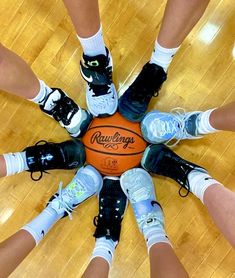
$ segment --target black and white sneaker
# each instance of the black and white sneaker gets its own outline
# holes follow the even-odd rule
[[[152,173],[168,177],[174,180],[179,183],[181,187],[179,191],[179,195],[183,197],[187,196],[190,192],[190,188],[188,178],[189,173],[194,170],[201,171],[199,172],[208,173],[205,169],[193,163],[183,159],[173,152],[173,151],[163,144],[157,144],[155,145],[151,145],[147,147],[142,158],[141,164],[143,168]],[[185,188],[187,190],[186,194],[182,195],[182,188]]]
[[[88,84],[86,92],[86,99],[88,110],[96,117],[102,117],[109,116],[115,113],[117,109],[118,102],[118,98],[115,87],[112,81],[112,75],[113,67],[112,58],[110,53],[106,47],[107,55],[99,55],[92,57],[84,55],[84,53],[80,64],[80,68],[81,74],[84,79]]]
[[[96,226],[96,230],[94,234],[95,238],[105,237],[114,241],[119,241],[121,228],[121,223],[128,203],[127,198],[121,188],[119,178],[115,177],[104,177],[103,182],[103,186],[99,194],[99,214],[94,219],[94,225]]]
[[[33,146],[28,147],[23,150],[26,152],[26,160],[29,170],[27,171],[31,172],[31,178],[36,181],[42,178],[43,172],[47,173],[46,170],[59,169],[72,169],[80,167],[85,163],[85,150],[83,145],[80,141],[76,140],[70,140],[60,143],[50,143],[46,141],[40,141]],[[35,172],[40,172],[40,176],[36,178],[33,174]]]
[[[72,137],[80,137],[84,134],[93,118],[91,114],[85,110],[81,108],[59,88],[52,88],[52,91],[47,95],[45,100],[43,100],[43,104],[40,105],[40,109],[45,113],[53,118],[60,123],[61,126],[65,128]]]
[[[163,69],[163,68],[155,64],[152,64],[148,62],[144,66],[138,76],[130,86],[119,99],[119,112],[127,119],[134,122],[140,122],[143,118],[147,110],[149,102],[153,96],[158,96],[158,92],[160,89],[163,83],[167,78],[167,75]]]

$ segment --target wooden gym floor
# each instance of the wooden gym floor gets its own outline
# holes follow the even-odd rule
[[[234,39],[235,35],[235,8],[233,0],[211,0],[209,7],[203,17],[182,45],[170,68],[167,81],[163,87],[159,97],[151,102],[151,109],[155,108],[164,111],[168,111],[175,107],[183,107],[188,111],[212,108],[235,100],[235,69],[234,65],[235,53]],[[81,48],[75,36],[75,32],[61,0],[34,1],[24,0],[1,0],[0,7],[1,20],[0,25],[1,42],[24,58],[39,77],[52,86],[61,87],[71,95],[81,106],[85,106],[85,85],[79,73],[79,61],[82,53]],[[178,184],[165,178],[155,177],[154,180],[158,197],[164,209],[168,234],[181,261],[189,273],[190,277],[203,278],[235,278],[235,253],[214,225],[202,204],[192,195],[181,199],[178,194]],[[145,62],[149,59],[164,10],[165,1],[108,0],[100,3],[105,40],[112,53],[115,65],[114,80],[121,94],[138,73]],[[27,258],[10,277],[48,277],[80,277],[88,263],[94,244],[92,219],[97,213],[97,200],[93,198],[79,207],[74,214],[74,220],[63,219],[55,226],[45,239]],[[59,182],[68,183],[76,171],[54,171],[49,175],[45,175],[41,181],[33,182],[27,172],[0,180],[0,240],[5,239],[40,212],[44,207],[48,199],[57,189]],[[8,94],[1,92],[0,153],[19,151],[41,139],[60,142],[69,138],[66,132],[54,121],[43,115],[34,104]],[[222,132],[205,137],[200,140],[182,142],[175,150],[178,154],[207,168],[213,176],[231,190],[235,190],[235,162],[234,145],[235,135],[231,132]],[[110,277],[149,277],[149,263],[144,241],[138,230],[130,206],[123,221],[121,240],[116,251]]]

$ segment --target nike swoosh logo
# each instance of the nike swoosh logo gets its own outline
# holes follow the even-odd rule
[[[214,178],[210,177],[207,177],[203,179],[206,180],[210,180],[211,179],[212,180]]]
[[[81,74],[82,76],[87,82],[92,83],[93,79],[91,75],[90,77],[85,76],[81,68]]]

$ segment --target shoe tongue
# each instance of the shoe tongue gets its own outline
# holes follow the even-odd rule
[[[199,112],[198,114],[194,114],[190,116],[187,120],[185,124],[186,131],[191,135],[193,136],[197,136],[199,135],[197,129],[197,123],[198,119],[197,119],[199,116]]]
[[[47,111],[50,111],[58,104],[56,103],[59,99],[60,101],[61,95],[61,93],[57,90],[54,91],[54,92],[49,95],[44,104],[44,105],[43,109]]]
[[[100,55],[99,55],[92,57],[84,55],[83,57],[85,65],[91,68],[97,69],[101,68],[102,69],[106,67],[107,66],[107,62],[108,60],[106,56],[102,54]]]

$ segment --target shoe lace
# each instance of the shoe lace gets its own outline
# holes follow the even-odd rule
[[[116,202],[121,202],[118,200],[115,202],[113,198],[109,196],[106,195],[104,199],[103,197],[100,203],[100,210],[99,215],[94,217],[93,222],[96,227],[100,226],[107,227],[115,228],[116,225],[114,224],[121,223],[121,216],[119,212],[118,213],[119,209],[116,206]]]
[[[108,81],[108,83],[103,85],[99,85],[90,83],[88,83],[89,89],[90,91],[94,91],[93,92],[94,97],[98,97],[104,95],[106,95],[110,93],[110,86],[112,82],[112,67],[107,67],[99,71],[101,72],[107,77]]]
[[[66,96],[62,97],[58,100],[53,101],[53,102],[55,105],[55,106],[52,110],[52,114],[55,120],[62,122],[64,126],[66,126],[70,124],[72,119],[74,115],[78,110],[78,107],[73,100]]]
[[[63,209],[68,215],[70,220],[74,219],[73,218],[72,216],[73,208],[73,207],[66,203],[64,199],[63,198],[63,191],[62,193],[63,187],[63,183],[61,182],[60,181],[59,186],[56,197],[54,194],[54,198],[55,197],[53,200],[48,202],[48,204],[55,202],[55,199],[58,203],[60,208],[64,208]]]
[[[34,175],[35,172],[31,171],[30,174],[31,179],[34,181],[38,181],[42,178],[43,174],[43,173],[50,174],[50,173],[42,169],[40,170],[39,171],[40,175],[39,176],[35,178]],[[36,142],[35,146],[37,146],[41,143],[48,144],[48,142],[44,140],[39,140],[41,141]],[[36,160],[38,160],[40,159],[36,157]]]

